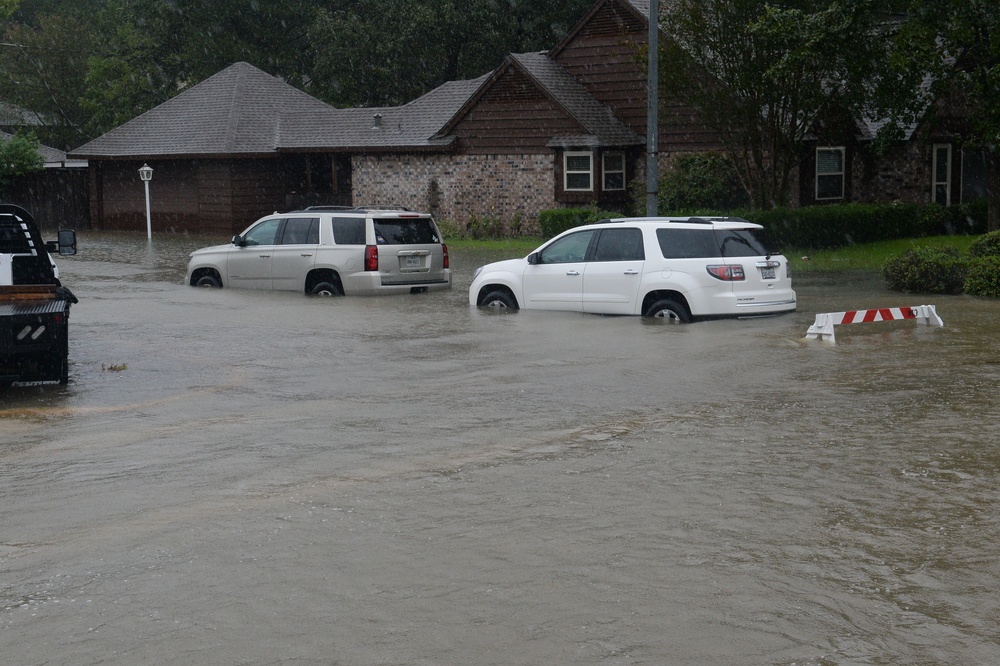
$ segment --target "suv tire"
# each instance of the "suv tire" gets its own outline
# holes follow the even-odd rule
[[[195,286],[206,288],[221,288],[222,286],[218,279],[210,275],[203,275],[195,281]]]
[[[313,287],[310,293],[316,296],[328,297],[333,296],[343,296],[344,294],[340,286],[331,282],[325,281],[317,284]]]
[[[691,323],[691,316],[685,307],[676,301],[671,299],[663,299],[653,303],[643,315],[648,318],[662,319],[667,323]]]
[[[507,292],[500,290],[495,290],[486,294],[479,303],[479,307],[497,310],[518,310],[518,306],[515,299]]]

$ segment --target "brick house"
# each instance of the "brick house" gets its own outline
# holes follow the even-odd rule
[[[141,228],[144,223],[144,197],[137,170],[144,162],[155,168],[151,191],[154,228],[234,233],[264,213],[312,204],[392,204],[427,211],[458,224],[485,217],[531,230],[541,209],[592,204],[626,212],[629,182],[644,178],[646,115],[646,70],[637,53],[647,44],[649,0],[597,0],[560,43],[544,53],[510,54],[494,71],[476,79],[450,82],[400,107],[335,109],[245,63],[237,63],[70,154],[90,161],[91,218],[96,228]],[[947,123],[925,140],[918,127],[911,128],[910,141],[887,159],[874,160],[865,149],[878,125],[850,122],[835,140],[813,141],[804,151],[792,200],[797,205],[841,201],[893,200],[958,202],[976,193],[978,158],[951,141]],[[677,103],[660,110],[659,151],[661,173],[678,153],[719,150],[714,134],[700,123],[691,109]]]

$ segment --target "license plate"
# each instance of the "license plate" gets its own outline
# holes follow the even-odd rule
[[[422,258],[418,256],[406,256],[405,259],[404,266],[407,268],[418,268],[422,266]]]
[[[774,268],[767,268],[763,267],[759,270],[761,270],[761,275],[762,279],[767,280],[773,280],[776,276]]]

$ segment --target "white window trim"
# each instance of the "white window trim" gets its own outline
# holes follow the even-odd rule
[[[949,206],[951,202],[952,168],[952,144],[934,144],[932,147],[931,188],[931,202],[937,202],[936,193],[939,185],[945,185],[945,206]],[[937,181],[938,163],[938,154],[940,149],[945,149],[947,154],[946,172],[945,181]]]
[[[625,174],[625,156],[623,152],[619,151],[603,152],[602,159],[602,191],[622,191],[626,189],[625,185],[626,181]],[[607,187],[607,174],[621,174],[621,187]],[[607,157],[614,156],[620,158],[621,169],[608,170]]]
[[[564,154],[563,166],[564,178],[564,190],[568,192],[573,192],[594,191],[594,156],[592,152],[588,151],[566,151]],[[589,180],[589,187],[585,188],[573,188],[569,187],[569,176],[571,173],[576,174],[587,173]],[[577,170],[571,172],[568,165],[570,157],[587,157],[589,161],[589,167],[586,172]]]
[[[815,158],[816,158],[814,189],[816,201],[831,200],[840,200],[844,199],[844,195],[846,176],[846,149],[842,146],[825,146],[816,148]],[[841,154],[842,171],[838,172],[819,173],[819,153],[822,151],[839,151]],[[821,176],[835,176],[839,175],[841,184],[839,196],[831,196],[821,197],[819,190],[819,181]]]

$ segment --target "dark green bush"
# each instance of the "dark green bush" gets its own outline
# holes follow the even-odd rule
[[[972,260],[969,265],[964,287],[965,293],[975,296],[982,296],[994,298],[1000,298],[1000,254],[981,256]]]
[[[775,247],[790,247],[816,249],[830,249],[854,244],[945,233],[944,227],[939,225],[938,210],[930,214],[923,213],[926,207],[915,204],[874,204],[851,203],[797,208],[779,208],[744,213],[744,217],[765,227]]]
[[[585,208],[565,208],[544,210],[539,212],[539,224],[543,237],[547,239],[574,227],[595,223],[600,220],[621,217],[620,213],[602,210],[595,207]]]
[[[988,224],[988,201],[983,198],[947,208],[949,214],[946,223],[946,233],[965,234],[981,234],[986,233]]]
[[[886,261],[882,268],[882,275],[888,289],[908,293],[943,294],[963,294],[967,265],[956,248],[949,246],[942,248],[917,248],[909,250]]]
[[[972,243],[969,247],[969,256],[973,258],[991,256],[991,257],[1000,256],[1000,231],[994,231],[983,235]]]
[[[673,160],[671,169],[662,174],[658,186],[658,207],[667,214],[702,209],[729,209],[748,206],[750,202],[747,194],[740,184],[735,168],[727,157],[719,153],[710,152],[678,155]]]

